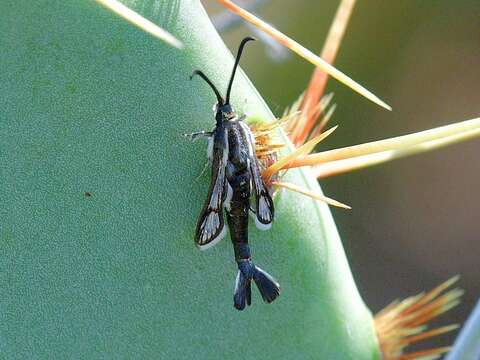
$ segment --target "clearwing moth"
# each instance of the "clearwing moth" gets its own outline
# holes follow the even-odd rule
[[[213,90],[217,99],[214,109],[216,124],[213,130],[209,132],[203,131],[187,135],[193,140],[200,138],[208,138],[208,146],[207,153],[212,167],[211,174],[211,181],[207,198],[198,220],[195,236],[195,243],[201,250],[205,250],[213,246],[225,236],[224,209],[225,211],[238,268],[234,291],[234,307],[239,310],[243,310],[246,304],[251,305],[251,281],[255,282],[264,301],[269,303],[275,300],[280,294],[280,287],[277,281],[270,275],[252,262],[248,239],[248,233],[249,211],[253,212],[257,227],[263,230],[270,229],[274,216],[274,207],[271,195],[261,176],[260,164],[255,152],[255,139],[249,127],[245,122],[245,116],[238,116],[230,104],[230,94],[235,74],[244,46],[248,41],[255,40],[251,37],[246,37],[241,41],[237,54],[224,100],[217,89],[205,74],[199,70],[194,71],[190,79],[195,75],[200,76]],[[253,191],[254,205],[252,210],[249,202]]]

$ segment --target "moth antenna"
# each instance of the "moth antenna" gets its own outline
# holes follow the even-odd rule
[[[252,37],[245,37],[241,42],[238,49],[237,54],[232,72],[228,86],[226,96],[226,100],[225,104],[229,104],[230,100],[230,94],[233,83],[234,78],[243,50],[243,49],[245,45],[248,41],[255,41],[256,39]]]
[[[215,94],[217,98],[217,100],[220,106],[222,106],[224,103],[223,99],[219,92],[215,86],[210,80],[202,71],[198,70],[194,70],[191,76],[190,77],[190,81],[196,75],[198,75],[211,87]]]

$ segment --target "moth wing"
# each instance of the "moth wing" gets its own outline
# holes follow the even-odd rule
[[[226,232],[224,224],[223,210],[224,194],[226,183],[225,171],[228,158],[228,139],[226,130],[218,127],[213,136],[212,163],[212,175],[208,195],[200,216],[198,220],[195,237],[195,241],[197,245],[201,250],[205,250],[213,246],[222,239]]]
[[[267,188],[262,178],[257,158],[255,156],[250,163],[250,171],[251,169],[253,187],[255,195],[255,222],[258,229],[264,230],[268,230],[271,226],[274,216],[274,208],[273,201]]]
[[[255,152],[255,139],[248,125],[242,122],[242,127],[249,142],[250,167],[250,171],[252,179],[253,189],[255,196],[255,221],[257,228],[264,230],[268,230],[271,226],[274,216],[274,208],[273,201],[261,175],[260,167]]]

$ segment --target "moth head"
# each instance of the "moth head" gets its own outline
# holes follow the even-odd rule
[[[213,90],[217,98],[217,102],[214,106],[214,111],[217,122],[225,120],[229,120],[234,118],[235,114],[233,109],[230,104],[230,95],[235,75],[245,44],[249,41],[256,40],[251,37],[246,37],[240,43],[228,86],[225,100],[223,99],[218,90],[215,86],[210,80],[203,72],[199,70],[195,70],[190,77],[191,80],[195,75],[200,76]]]
[[[230,120],[237,117],[236,116],[233,107],[229,104],[225,104],[220,106],[219,107],[218,102],[215,107],[215,116],[217,120]]]

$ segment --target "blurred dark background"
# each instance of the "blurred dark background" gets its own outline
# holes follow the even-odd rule
[[[373,312],[377,312],[393,300],[428,290],[456,274],[462,275],[459,284],[466,292],[461,305],[440,318],[437,324],[463,323],[480,295],[480,216],[479,188],[480,178],[480,139],[351,173],[322,180],[321,184],[325,194],[354,206],[352,211],[332,209],[356,282],[365,301]],[[406,0],[397,2],[373,0],[357,2],[335,63],[337,67],[393,106],[393,112],[385,111],[334,80],[328,81],[327,92],[335,92],[334,102],[338,105],[330,124],[340,124],[340,128],[320,149],[328,149],[396,136],[473,118],[480,116],[480,1],[434,1]],[[277,116],[306,88],[314,66],[292,53],[263,46],[252,46],[242,60],[242,66]],[[339,1],[329,0],[320,1],[310,0],[296,1],[259,1],[253,12],[315,52],[320,52]],[[230,48],[235,51],[240,38],[253,32],[243,23],[225,22],[223,10],[211,0],[204,2]],[[436,344],[447,344],[453,341],[456,333],[435,340]]]

